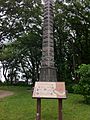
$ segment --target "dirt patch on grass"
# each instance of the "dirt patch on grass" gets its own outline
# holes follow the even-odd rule
[[[13,95],[14,93],[10,91],[2,90],[0,90],[0,98],[2,98]]]

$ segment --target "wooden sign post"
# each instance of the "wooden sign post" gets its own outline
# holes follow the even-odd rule
[[[36,120],[41,120],[41,98],[37,98],[37,109]]]
[[[58,120],[62,120],[62,99],[58,99]]]
[[[65,83],[63,82],[36,82],[35,85],[33,93],[33,98],[36,98],[37,100],[37,109],[36,120],[41,120],[41,99],[48,99],[46,98],[53,99],[58,99],[58,120],[62,120],[62,99],[65,99],[66,97]]]

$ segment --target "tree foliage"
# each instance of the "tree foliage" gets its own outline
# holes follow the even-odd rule
[[[90,64],[86,65],[87,64],[82,64],[82,66],[81,64],[76,72],[80,75],[80,80],[78,84],[74,87],[74,91],[83,95],[85,99],[85,103],[86,101],[87,103],[90,102]]]
[[[37,25],[38,26],[40,26],[41,22],[41,18],[40,20],[39,15],[41,15],[41,11],[40,7],[41,5],[39,1],[40,0],[34,1],[36,0],[3,0],[5,1],[1,0],[0,1],[0,14],[1,12],[0,17],[0,41],[4,41],[7,40],[11,41],[12,39],[12,41],[16,39],[17,37],[22,35],[22,34],[31,31],[29,30],[34,28],[33,27]]]
[[[11,81],[12,84],[13,80],[13,78],[17,83],[17,78],[14,79],[14,77],[18,76],[17,71],[22,73],[23,74],[25,78],[27,83],[30,78],[32,79],[33,83],[37,80],[38,80],[39,76],[39,72],[38,74],[40,64],[41,56],[41,36],[40,36],[37,34],[32,32],[31,34],[31,31],[28,35],[24,35],[23,37],[18,38],[18,40],[13,42],[9,45],[6,46],[2,49],[1,54],[0,60],[2,61],[3,67],[3,71],[4,77],[5,77],[7,81]],[[8,70],[9,72],[7,75]]]
[[[27,83],[29,79],[31,79],[33,80],[33,84],[38,78],[38,69],[40,64],[41,48],[41,36],[42,32],[41,23],[41,15],[42,17],[41,5],[40,1],[29,0],[23,1],[25,0],[15,1],[8,0],[4,1],[0,1],[1,7],[0,5],[1,13],[1,38],[0,40],[3,41],[3,42],[8,40],[11,43],[1,46],[0,59],[2,61],[3,67],[3,73],[6,80],[7,81],[11,81],[11,85],[13,82],[13,81],[17,82],[18,75],[18,71],[20,71],[22,73],[26,80]]]
[[[55,37],[56,46],[55,50],[56,60],[56,64],[58,68],[58,71],[59,79],[63,80],[68,79],[78,79],[78,77],[76,73],[75,74],[75,69],[77,69],[78,65],[82,64],[83,63],[88,64],[90,63],[89,59],[90,60],[90,24],[89,17],[90,19],[90,1],[86,0],[88,1],[68,1],[70,2],[66,4],[66,3],[56,1],[55,10],[55,19],[54,17],[55,24],[54,29]]]
[[[27,79],[32,79],[34,84],[34,82],[39,79],[39,72],[41,56],[42,34],[42,15],[43,7],[40,0],[1,0],[0,3],[0,30],[1,28],[0,37],[0,41],[10,41],[12,42],[7,45],[1,46],[0,57],[0,59],[2,62],[4,70],[4,75],[8,80],[13,81],[13,76],[15,80],[16,79],[18,79],[14,77],[18,76],[18,75],[17,71],[21,71],[26,79],[27,82],[29,80]],[[58,81],[66,81],[66,84],[71,84],[76,82],[79,81],[79,77],[77,73],[75,71],[78,67],[79,65],[84,64],[90,64],[90,2],[89,0],[83,1],[80,0],[76,1],[69,1],[66,3],[56,0],[55,4],[54,15],[54,27],[55,57],[55,65],[57,68],[57,73]],[[10,72],[9,76],[7,76],[7,72],[10,68]]]

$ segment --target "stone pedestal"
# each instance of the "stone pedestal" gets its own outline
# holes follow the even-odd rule
[[[40,81],[45,81],[50,82],[48,81],[52,82],[56,82],[57,81],[56,76],[56,68],[54,66],[53,68],[47,67],[45,68],[44,66],[42,69],[41,67],[40,74]]]

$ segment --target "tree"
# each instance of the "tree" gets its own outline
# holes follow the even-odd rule
[[[40,63],[41,56],[41,52],[42,26],[42,6],[40,2],[40,0],[26,0],[14,1],[8,0],[3,1],[1,0],[0,3],[0,8],[1,12],[2,12],[0,21],[1,23],[1,41],[6,40],[12,41],[12,44],[4,48],[1,46],[3,49],[3,53],[1,57],[2,61],[4,60],[4,65],[6,64],[5,69],[8,65],[12,66],[11,62],[12,63],[17,66],[17,68],[21,70],[28,81],[29,78],[33,78],[32,79],[34,83],[38,79]],[[90,8],[90,2],[87,0],[82,2],[81,0],[75,1],[69,1],[68,4],[67,4],[63,2],[58,2],[58,0],[55,2],[54,17],[54,27],[55,57],[55,65],[57,68],[58,81],[66,81],[66,84],[71,84],[79,80],[79,78],[75,71],[81,63],[82,64],[89,64],[90,55],[90,19],[89,21],[90,14],[89,10],[90,12],[89,6]],[[15,76],[15,70],[13,70]],[[12,68],[14,67],[9,67]]]
[[[0,17],[0,41],[13,41],[17,39],[17,37],[23,35],[24,33],[28,33],[35,25],[38,27],[40,27],[41,21],[41,8],[40,10],[41,4],[39,0],[35,1],[37,0],[18,0],[20,1],[16,0],[0,0],[0,14],[1,12]]]
[[[88,0],[86,1],[71,1],[67,4],[63,2],[60,2],[56,1],[55,10],[55,22],[54,27],[55,35],[54,33],[55,43],[55,53],[57,57],[56,58],[56,63],[58,70],[59,79],[62,80],[69,79],[69,83],[71,79],[78,79],[78,77],[75,72],[75,71],[80,64],[84,63],[88,64],[90,63],[89,59],[90,55],[90,35],[90,23],[89,19],[90,15],[89,9],[90,3]]]
[[[17,39],[19,40],[15,41],[9,45],[8,45],[3,48],[1,53],[0,54],[0,60],[2,61],[3,67],[3,72],[4,76],[7,81],[11,81],[11,85],[13,83],[13,79],[17,82],[16,78],[17,72],[18,71],[22,72],[23,74],[24,72],[24,76],[26,79],[26,83],[28,83],[28,80],[31,79],[32,79],[33,84],[36,80],[40,79],[39,78],[39,69],[41,57],[41,36],[39,34],[32,32],[31,31],[28,35],[24,35],[24,36],[19,38]],[[8,76],[7,74],[8,71]]]
[[[80,75],[80,79],[79,83],[75,86],[74,87],[74,91],[78,93],[79,93],[84,96],[85,102],[88,103],[90,102],[90,64],[86,65],[87,64],[82,64],[82,66],[81,64],[76,72]]]
[[[3,73],[7,81],[9,80],[12,82],[15,77],[16,80],[17,71],[19,70],[23,72],[27,82],[28,82],[28,79],[33,79],[33,83],[36,80],[38,80],[38,74],[39,69],[38,68],[40,63],[41,47],[41,36],[42,32],[41,23],[41,6],[42,6],[39,0],[35,1],[36,0],[28,0],[24,1],[24,0],[17,1],[13,0],[14,1],[8,0],[9,1],[5,0],[6,1],[0,1],[0,9],[2,14],[0,14],[1,16],[1,20],[0,18],[1,24],[1,41],[5,41],[8,40],[9,42],[9,44],[4,45],[4,47],[1,46],[0,60],[2,61],[3,67]],[[7,73],[8,71],[9,69],[9,73]]]

